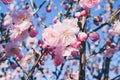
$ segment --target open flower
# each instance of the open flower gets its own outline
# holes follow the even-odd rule
[[[22,31],[23,31],[29,28],[31,24],[32,14],[30,9],[23,9],[17,12],[15,12],[15,11],[11,13],[12,21],[13,27],[21,28],[19,29]]]
[[[63,20],[63,23],[59,23],[59,22],[54,25],[54,29],[61,35],[59,36],[62,42],[65,46],[67,46],[73,43],[74,43],[74,42],[76,39],[76,35],[75,35],[79,30],[79,28],[77,26],[77,19],[67,19]]]
[[[44,29],[42,35],[42,36],[44,43],[50,46],[56,46],[58,44],[59,38],[59,33],[56,32],[58,31],[56,31],[51,27],[47,27],[49,28]]]
[[[8,42],[5,47],[6,56],[14,56],[20,53],[20,50],[17,44],[18,43],[12,42]]]
[[[80,0],[80,3],[79,3],[82,8],[91,8],[95,6],[100,2],[103,0]]]
[[[13,34],[10,35],[11,40],[17,41],[15,42],[21,41],[28,37],[28,31],[27,30],[21,31],[20,32],[19,28],[13,28],[9,31]]]
[[[118,19],[118,22],[117,20],[113,26],[113,32],[118,35],[120,35],[120,21]]]

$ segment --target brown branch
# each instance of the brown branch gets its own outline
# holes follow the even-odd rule
[[[38,58],[32,68],[28,74],[28,76],[27,80],[29,80],[30,77],[32,80],[32,76],[34,72],[34,71],[42,57],[43,57],[44,54],[41,49],[41,55],[38,56]]]
[[[119,80],[120,79],[120,75],[117,76],[110,80]]]
[[[46,2],[48,0],[44,0],[46,1],[43,1],[41,5],[39,7],[33,14],[34,15],[37,13]],[[32,4],[32,3],[31,2],[31,4]]]
[[[62,63],[61,67],[60,68],[60,72],[59,70],[57,77],[56,75],[56,80],[59,80],[59,77],[62,72],[63,68],[65,64],[66,63]]]
[[[111,58],[106,58],[105,64],[104,75],[104,80],[108,80],[109,78],[109,70],[110,62]]]
[[[91,31],[87,33],[89,34],[100,29],[106,25],[110,25],[118,14],[120,13],[120,8],[117,8],[119,9],[113,12],[113,13],[107,22],[103,23],[103,24],[95,29],[94,29]]]
[[[86,59],[85,55],[86,47],[86,42],[83,42],[81,43],[80,54],[79,67],[79,80],[85,80],[85,67]],[[81,29],[82,27],[82,32],[85,32],[86,28],[85,27],[87,17],[82,17],[81,23],[82,23]]]
[[[13,58],[16,63],[18,66],[18,68],[19,66],[21,70],[27,75],[28,75],[28,74],[18,62],[15,58]]]

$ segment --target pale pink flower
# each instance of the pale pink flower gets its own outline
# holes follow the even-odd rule
[[[14,56],[20,53],[20,50],[17,43],[13,42],[8,42],[5,46],[6,57],[7,56]]]
[[[28,37],[28,31],[27,30],[21,31],[20,32],[19,28],[13,28],[9,31],[13,34],[10,35],[11,40],[17,41],[15,42],[21,41]]]
[[[1,0],[4,4],[8,4],[12,3],[12,0]]]
[[[118,19],[118,22],[117,20],[113,26],[113,31],[118,35],[120,35],[120,21]]]
[[[73,43],[74,43],[74,42],[76,39],[76,35],[75,35],[79,30],[79,29],[77,25],[77,19],[65,19],[65,21],[64,19],[62,23],[59,22],[54,25],[54,29],[61,35],[59,36],[62,42],[65,46],[67,46]]]
[[[97,5],[99,5],[97,4],[103,0],[80,0],[80,2],[79,3],[82,8],[91,8]]]
[[[45,44],[52,46],[56,46],[58,44],[59,38],[59,33],[52,28],[53,27],[49,27],[45,29],[44,29],[42,34],[42,38]]]
[[[12,12],[11,15],[12,19],[12,23],[14,27],[20,28],[21,31],[23,31],[29,28],[31,24],[32,14],[31,10],[29,9],[23,9],[17,12]]]

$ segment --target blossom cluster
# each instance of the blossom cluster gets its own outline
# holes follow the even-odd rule
[[[63,56],[68,56],[72,55],[73,57],[77,57],[79,49],[80,49],[80,46],[82,42],[86,41],[88,36],[87,35],[85,32],[81,32],[77,24],[78,20],[79,19],[73,18],[75,19],[65,19],[61,22],[58,22],[52,26],[50,26],[44,29],[42,35],[42,39],[45,45],[46,45],[52,48],[52,52],[51,52],[54,57],[53,56],[54,64],[57,66],[64,62]],[[100,37],[98,33],[96,32],[94,32],[89,35],[89,36],[92,41],[97,41]]]
[[[5,28],[9,28],[10,33],[9,38],[10,36],[10,41],[6,43],[5,48],[6,56],[14,56],[17,60],[21,60],[23,56],[21,53],[21,48],[20,50],[19,42],[23,41],[24,40],[29,36],[33,38],[34,37],[36,36],[38,32],[37,31],[33,24],[32,23],[32,12],[30,8],[25,8],[23,9],[22,9],[18,11],[13,11],[9,14],[6,15],[4,19],[3,27]]]

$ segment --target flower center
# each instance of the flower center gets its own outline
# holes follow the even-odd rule
[[[16,53],[17,52],[16,48],[11,48],[11,50],[9,50],[13,53]]]

